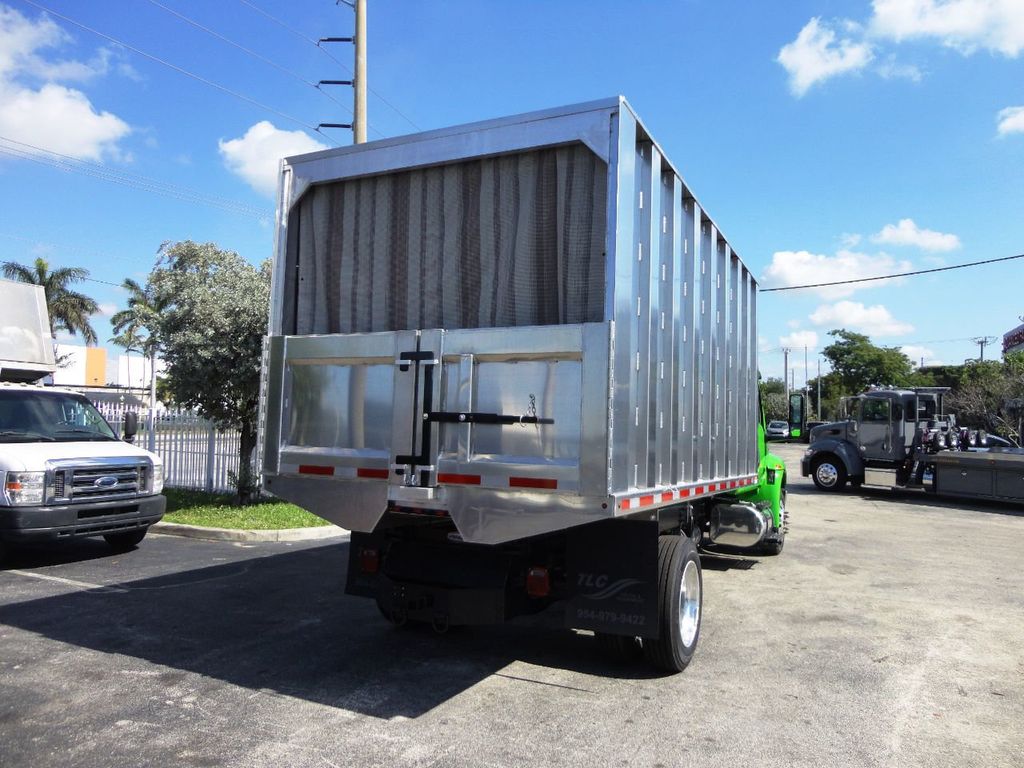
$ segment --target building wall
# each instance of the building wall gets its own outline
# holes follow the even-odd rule
[[[1003,355],[1012,352],[1024,351],[1024,323],[1014,329],[1006,333],[1003,338]]]
[[[101,386],[107,384],[106,377],[106,350],[102,348],[88,347],[75,345],[57,344],[57,350],[58,366],[53,378],[54,384],[58,385],[79,386]]]

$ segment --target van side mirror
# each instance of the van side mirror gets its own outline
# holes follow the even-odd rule
[[[138,418],[137,413],[133,411],[125,412],[122,439],[130,444],[134,439],[138,431]]]

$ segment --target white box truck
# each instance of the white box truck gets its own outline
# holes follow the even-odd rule
[[[126,421],[125,440],[119,438],[86,396],[69,389],[36,384],[56,368],[43,287],[0,279],[0,502],[0,560],[11,547],[24,543],[102,536],[116,550],[131,549],[143,539],[150,525],[162,519],[167,499],[162,495],[163,467],[161,458],[130,443],[138,421],[133,413]]]

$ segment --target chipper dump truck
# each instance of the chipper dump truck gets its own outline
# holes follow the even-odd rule
[[[911,389],[874,389],[844,401],[845,420],[815,427],[801,464],[802,476],[810,476],[817,487],[825,491],[839,491],[849,482],[855,486],[920,489],[941,494],[968,498],[1024,502],[1024,450],[1013,447],[989,446],[990,439],[981,431],[958,426],[954,415],[944,413],[943,397],[949,388],[932,387]]]
[[[498,622],[560,604],[568,627],[591,630],[611,650],[641,649],[655,665],[678,672],[690,661],[700,633],[702,580],[698,547],[711,544],[771,553],[780,550],[786,525],[780,497],[785,467],[759,449],[754,278],[624,99],[618,98],[287,158],[282,164],[270,322],[263,379],[262,470],[266,489],[352,531],[346,592],[375,600],[383,616],[396,624],[425,621],[441,631],[452,625]]]

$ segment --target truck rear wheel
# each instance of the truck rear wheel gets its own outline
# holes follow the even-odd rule
[[[127,532],[104,535],[104,539],[110,547],[119,552],[130,550],[140,543],[146,535],[148,528],[141,529]]]
[[[691,660],[698,642],[702,609],[702,576],[699,556],[692,540],[687,536],[674,535],[659,537],[658,578],[658,593],[660,621],[658,639],[644,640],[642,649],[648,661],[658,667],[671,672],[681,672]]]
[[[833,455],[829,454],[815,459],[811,474],[814,483],[819,490],[832,491],[838,491],[843,488],[847,480],[847,474],[842,461]]]

